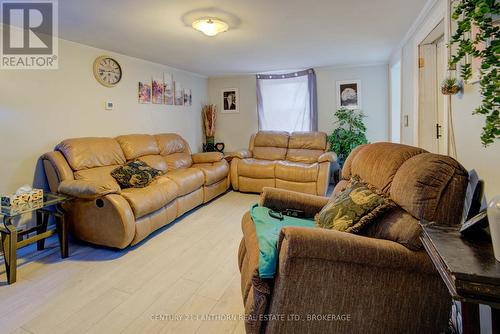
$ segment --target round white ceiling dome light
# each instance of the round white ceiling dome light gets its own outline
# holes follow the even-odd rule
[[[197,20],[192,23],[192,27],[197,30],[201,32],[207,36],[213,37],[220,33],[225,32],[229,29],[229,25],[225,22],[217,18],[205,17],[207,18],[202,18]]]

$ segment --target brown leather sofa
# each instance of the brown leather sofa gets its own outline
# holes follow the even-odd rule
[[[328,151],[327,135],[322,132],[294,132],[290,134],[286,132],[266,131],[261,131],[251,136],[248,150],[243,150],[232,153],[231,168],[231,182],[233,189],[243,192],[253,192],[260,193],[264,187],[272,187],[292,190],[317,195],[325,195],[328,188],[330,172],[330,163],[336,160],[336,154]]]
[[[229,165],[218,152],[192,154],[187,142],[177,134],[160,134],[156,135],[134,134],[110,138],[78,138],[65,140],[56,146],[55,151],[44,154],[42,158],[49,185],[51,191],[67,194],[76,198],[65,206],[72,233],[81,240],[101,245],[118,248],[124,248],[138,243],[154,231],[194,208],[225,192],[229,186]],[[132,188],[122,189],[110,174],[113,169],[131,160],[141,160],[164,173],[145,188]]]
[[[389,143],[377,143],[358,147],[350,154],[343,168],[343,180],[335,187],[335,193],[343,189],[351,176],[357,175],[388,195],[400,207],[385,214],[359,235],[319,228],[286,227],[281,230],[278,245],[279,256],[276,277],[272,280],[260,280],[258,273],[259,252],[254,224],[248,212],[243,218],[242,225],[244,236],[239,248],[239,265],[241,273],[241,287],[247,319],[245,323],[247,333],[432,333],[445,332],[451,302],[447,289],[420,242],[420,220],[434,221],[444,225],[460,224],[468,178],[466,170],[452,158],[427,152],[419,148]],[[303,210],[312,215],[320,211],[329,198],[276,189],[266,188],[261,196],[261,205],[275,209],[293,208]]]

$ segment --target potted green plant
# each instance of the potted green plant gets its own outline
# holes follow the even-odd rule
[[[366,127],[362,119],[366,116],[360,111],[352,110],[342,107],[337,110],[334,115],[336,119],[335,124],[337,126],[332,133],[327,137],[330,145],[330,150],[336,153],[338,157],[338,163],[341,168],[351,151],[357,146],[368,143],[366,136]]]
[[[461,90],[461,86],[458,80],[454,77],[448,77],[443,80],[443,81],[441,85],[441,91],[443,95],[454,95],[460,92]]]

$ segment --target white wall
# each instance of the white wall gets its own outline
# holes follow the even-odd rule
[[[335,120],[333,115],[337,108],[336,81],[351,80],[361,80],[361,85],[362,111],[366,115],[365,122],[367,129],[367,137],[370,142],[385,141],[389,141],[389,75],[388,64],[354,67],[322,68],[315,69],[317,77],[318,99],[318,127],[320,131],[324,131],[329,134],[337,127],[334,123]]]
[[[256,77],[253,75],[245,75],[241,76],[236,76],[216,78],[209,78],[208,83],[208,89],[209,103],[217,105],[217,109],[216,132],[215,136],[217,142],[224,142],[226,147],[225,151],[232,151],[248,147],[250,137],[258,128],[256,92]],[[224,88],[238,88],[240,101],[239,108],[240,112],[233,114],[222,114],[220,111],[222,110],[221,91]]]
[[[397,143],[401,143],[401,63],[402,62],[398,61],[390,67],[390,92],[391,102],[390,111],[391,115],[390,119],[391,129],[390,134],[391,142]]]
[[[500,141],[486,148],[483,147],[480,141],[480,136],[485,118],[481,115],[472,115],[473,110],[481,103],[478,84],[474,85],[466,85],[463,96],[453,96],[451,101],[452,119],[454,128],[457,152],[457,160],[467,169],[476,169],[480,177],[485,180],[486,193],[488,200],[500,192],[500,177],[498,177],[500,162]],[[402,46],[402,50],[396,50],[394,54],[402,52],[402,116],[409,115],[409,127],[402,127],[401,139],[403,143],[415,145],[416,133],[415,116],[417,108],[416,84],[417,62],[417,46],[426,36],[446,15],[446,0],[436,0],[422,18]]]
[[[333,115],[337,107],[336,94],[336,81],[349,80],[361,80],[362,108],[367,117],[365,121],[367,125],[367,137],[371,142],[388,140],[389,136],[388,69],[388,65],[374,65],[370,66],[348,67],[316,68],[318,99],[318,130],[330,133],[335,128]],[[228,151],[244,148],[248,148],[249,137],[258,130],[256,91],[256,80],[255,75],[244,75],[227,77],[209,78],[208,86],[210,103],[218,105],[218,110],[221,110],[220,91],[224,88],[239,88],[240,98],[240,114],[218,114],[216,134],[216,140],[224,142]]]
[[[149,62],[67,41],[59,40],[59,70],[8,70],[0,71],[0,141],[3,147],[0,168],[0,194],[15,191],[20,185],[33,183],[38,159],[44,152],[51,151],[57,143],[66,138],[88,136],[112,136],[131,133],[147,133],[176,132],[182,135],[189,143],[194,151],[200,150],[202,141],[201,114],[201,104],[207,102],[207,79],[203,77]],[[184,88],[191,88],[193,96],[193,107],[157,105],[144,105],[137,102],[137,81],[150,80],[152,76],[162,77],[163,72],[171,72]],[[103,53],[115,57],[122,66],[123,78],[115,88],[107,88],[99,84],[93,76],[92,67],[94,59]],[[115,107],[113,111],[104,111],[104,104],[106,100],[114,101]],[[38,165],[35,183],[38,184],[43,176]]]

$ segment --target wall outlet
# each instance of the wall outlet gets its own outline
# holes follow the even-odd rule
[[[110,111],[114,109],[114,103],[110,101],[106,101],[105,104],[105,110],[109,110]]]

